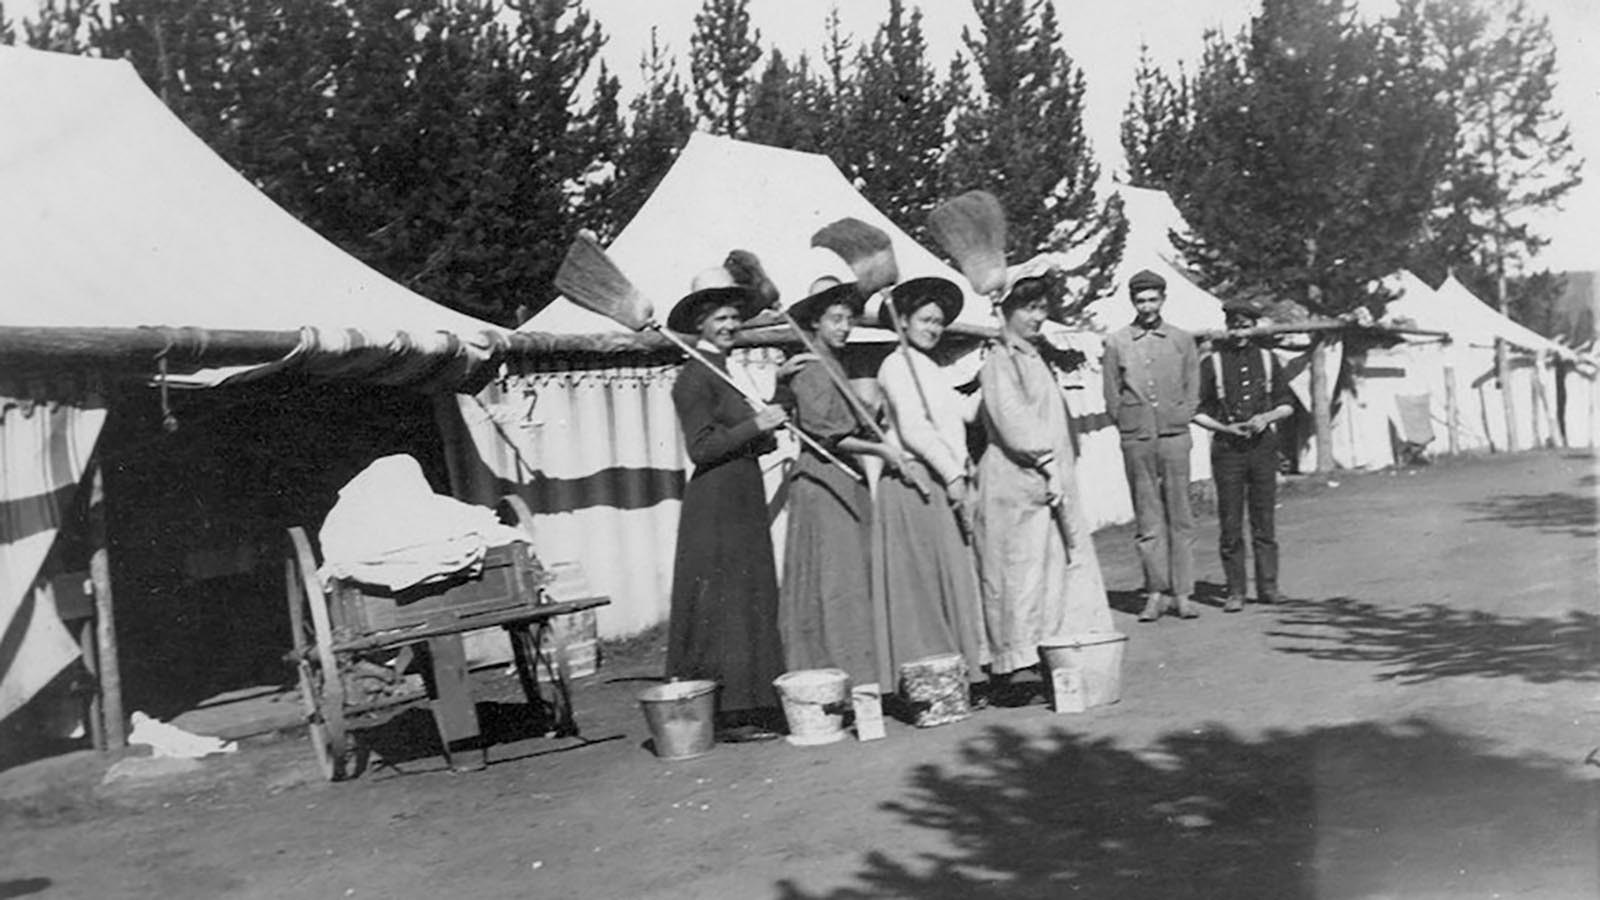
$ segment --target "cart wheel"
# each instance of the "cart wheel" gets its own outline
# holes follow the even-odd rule
[[[285,564],[285,580],[300,693],[310,737],[319,766],[329,781],[337,781],[350,774],[350,741],[345,727],[343,685],[333,647],[326,600],[315,575],[316,567],[309,539],[302,527],[289,528],[289,552]]]
[[[508,627],[518,674],[529,705],[548,715],[554,737],[577,737],[579,732],[573,713],[565,666],[552,659],[552,654],[541,649],[541,637],[549,627],[548,621]]]

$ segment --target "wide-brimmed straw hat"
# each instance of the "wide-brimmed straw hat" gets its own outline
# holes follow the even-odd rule
[[[1025,262],[1008,268],[1006,274],[1005,287],[998,305],[1004,309],[1012,305],[1012,297],[1018,287],[1026,283],[1049,279],[1057,270],[1055,262],[1045,255],[1041,254]],[[1052,307],[1059,302],[1059,298],[1051,298]]]
[[[938,304],[944,316],[945,324],[953,323],[965,304],[965,296],[959,286],[948,279],[937,276],[924,276],[903,281],[892,288],[890,296],[893,309],[903,320],[928,303]],[[879,310],[878,319],[882,328],[893,329],[893,323],[890,318],[890,304],[886,304]]]
[[[787,311],[802,327],[811,328],[829,307],[842,304],[850,307],[854,316],[859,316],[863,312],[866,298],[862,296],[855,282],[836,283],[831,277],[820,280],[813,287],[813,293],[791,305]]]
[[[702,317],[717,309],[731,307],[737,310],[740,320],[747,320],[761,310],[762,302],[759,293],[751,287],[739,284],[724,266],[716,266],[701,271],[692,279],[690,292],[676,303],[667,316],[666,327],[675,332],[686,334],[698,333]]]

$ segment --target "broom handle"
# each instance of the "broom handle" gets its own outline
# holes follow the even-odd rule
[[[819,357],[818,361],[837,390],[842,394],[855,417],[869,428],[878,443],[888,444],[888,438],[875,419],[868,412],[843,377],[830,366],[821,357],[825,355],[819,348],[809,333],[799,325],[787,311],[779,309],[781,316],[800,339],[808,352]],[[902,473],[901,477],[914,488],[922,499],[929,499],[925,488],[907,473]]]
[[[867,411],[843,377],[825,362],[821,357],[827,355],[818,346],[810,334],[798,324],[786,310],[778,310],[784,321],[799,338],[808,352],[819,357],[819,362],[835,387],[840,391],[854,415],[869,428],[878,442],[887,443],[887,437],[876,421]]]
[[[1056,497],[1049,504],[1053,521],[1062,540],[1068,563],[1070,564],[1074,545],[1063,497]],[[1025,402],[1031,403],[1025,378],[1014,356],[1011,359],[1019,388]],[[1001,341],[1005,341],[1005,319],[998,302],[992,304],[996,315],[1000,321]],[[998,299],[998,291],[994,296]]]
[[[734,381],[729,374],[708,361],[701,352],[669,330],[651,322],[648,327],[664,336],[692,358],[706,366],[725,382],[743,395],[754,407],[759,408],[765,404],[763,400],[753,395],[743,386]],[[858,481],[865,481],[864,475],[844,462],[800,429],[791,421],[785,420],[784,425],[799,441]]]
[[[890,305],[890,317],[896,333],[900,350],[905,360],[921,404],[925,419],[931,425],[936,425],[923,383],[917,370],[911,354],[909,342],[900,314]]]
[[[935,436],[952,451],[959,463],[966,454],[958,453],[943,440],[943,436],[938,434],[938,430],[925,389],[911,354],[909,341],[905,332],[903,323],[898,312],[891,303],[889,307],[891,320],[897,336],[899,348],[905,361],[920,401],[925,419],[935,432]],[[968,530],[964,519],[958,510],[957,519],[964,537],[968,537]],[[928,466],[929,473],[938,474],[932,467]],[[923,499],[929,498],[924,494]]]

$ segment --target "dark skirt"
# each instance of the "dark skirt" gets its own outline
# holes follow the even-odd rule
[[[724,712],[776,707],[779,703],[772,681],[783,672],[783,653],[778,630],[778,592],[761,469],[756,458],[743,456],[694,473],[686,489],[679,522],[667,647],[667,676],[720,682],[719,708]]]
[[[870,535],[871,495],[867,487],[810,452],[800,453],[790,486],[787,533],[780,609],[782,641],[789,670],[839,668],[848,673],[855,684],[879,682],[875,624],[870,588]]]

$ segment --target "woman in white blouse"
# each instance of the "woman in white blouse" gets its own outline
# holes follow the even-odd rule
[[[949,280],[929,276],[897,284],[879,316],[885,329],[894,327],[888,316],[898,313],[910,346],[902,346],[884,359],[877,374],[896,437],[908,455],[908,479],[884,479],[879,482],[874,537],[874,588],[886,595],[893,667],[938,654],[960,653],[966,660],[970,680],[982,680],[987,657],[977,575],[965,525],[971,466],[966,447],[966,425],[976,417],[978,398],[959,393],[950,374],[930,356],[948,324],[957,316],[965,299],[959,287]]]

